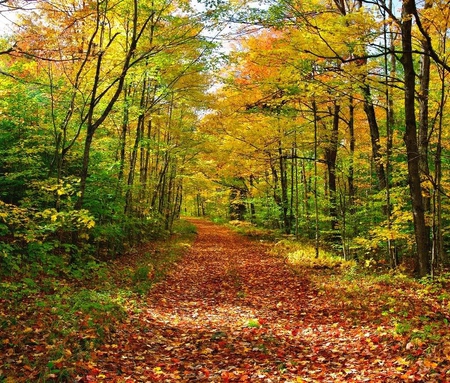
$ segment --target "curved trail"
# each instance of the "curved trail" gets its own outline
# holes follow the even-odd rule
[[[342,308],[328,304],[327,300],[311,289],[306,278],[291,272],[281,259],[266,255],[264,246],[232,233],[227,229],[205,221],[193,220],[198,229],[197,240],[187,254],[166,279],[151,290],[140,313],[135,315],[115,334],[110,344],[102,349],[94,363],[102,374],[102,381],[127,382],[311,382],[401,382],[400,373],[396,368],[395,359],[387,343],[373,337],[377,326],[364,322],[364,318],[359,318],[357,325],[352,317],[347,318]]]

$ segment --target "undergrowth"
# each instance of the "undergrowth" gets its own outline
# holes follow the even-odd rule
[[[269,229],[257,227],[257,226],[247,221],[233,220],[228,222],[226,226],[238,233],[245,236],[253,239],[274,241],[283,236],[280,230]]]
[[[117,330],[130,313],[137,309],[140,297],[148,292],[154,283],[163,278],[167,271],[188,249],[195,236],[195,227],[188,222],[180,221],[174,225],[174,234],[168,239],[149,243],[109,263],[91,261],[84,266],[78,265],[68,272],[57,275],[41,270],[37,273],[28,268],[0,280],[0,361],[0,382],[71,381],[75,371],[90,363],[90,353],[108,340],[111,333]]]
[[[392,270],[384,270],[374,267],[374,262],[370,261],[360,263],[349,261],[321,249],[317,258],[314,246],[289,240],[282,240],[273,245],[269,250],[270,254],[283,258],[292,269],[307,278],[318,295],[326,297],[331,307],[338,307],[353,320],[355,325],[364,325],[364,323],[378,323],[381,336],[389,335],[400,347],[405,349],[409,359],[414,360],[418,358],[440,354],[442,358],[450,354],[450,336],[447,329],[450,323],[450,295],[448,291],[450,284],[450,273],[444,273],[434,279],[426,278],[419,280],[402,273],[402,269]]]
[[[307,243],[299,242],[285,239],[278,242],[270,249],[270,253],[276,256],[280,256],[284,258],[286,262],[294,268],[321,269],[330,269],[349,270],[356,267],[356,262],[352,260],[346,260],[339,256],[337,256],[328,251],[320,249],[317,255],[314,246]]]

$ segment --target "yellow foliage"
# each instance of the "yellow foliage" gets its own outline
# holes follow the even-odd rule
[[[319,255],[317,258],[314,246],[307,244],[286,240],[282,240],[273,247],[270,252],[275,255],[284,257],[288,263],[292,265],[304,268],[321,269],[347,269],[356,266],[356,262],[352,260],[348,261],[341,257],[324,250],[319,250]]]
[[[349,261],[345,260],[341,257],[337,256],[325,251],[320,251],[318,257],[315,256],[315,249],[311,246],[312,247],[302,250],[298,250],[294,252],[287,255],[287,260],[290,264],[306,268],[319,269],[348,269],[352,267],[356,266],[356,262],[352,260]]]

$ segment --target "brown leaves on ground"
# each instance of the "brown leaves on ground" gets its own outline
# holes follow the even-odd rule
[[[169,249],[164,253],[149,250],[126,257],[110,265],[108,279],[90,281],[91,285],[101,285],[102,291],[83,287],[66,296],[69,286],[55,279],[50,287],[31,295],[24,291],[19,306],[13,307],[12,300],[0,302],[2,327],[0,350],[0,382],[66,381],[71,382],[265,382],[450,382],[449,294],[433,285],[425,286],[410,280],[390,277],[377,279],[336,276],[307,269],[289,267],[281,258],[268,255],[266,246],[233,233],[223,227],[195,219],[198,230],[197,240],[181,261],[174,264],[168,275],[153,286],[155,274],[162,275],[168,264],[161,259],[173,252]],[[152,260],[152,267],[147,265],[148,259]],[[31,286],[34,281],[25,280]]]
[[[423,340],[406,338],[380,307],[364,306],[357,296],[345,295],[343,302],[331,291],[312,288],[307,276],[295,274],[280,259],[266,255],[264,247],[232,233],[225,228],[198,220],[198,239],[183,261],[179,263],[170,275],[150,292],[143,303],[140,312],[132,314],[126,323],[113,334],[110,342],[91,355],[91,359],[77,381],[91,382],[302,382],[447,382],[448,359],[438,346],[424,349]],[[373,291],[381,296],[382,291]]]

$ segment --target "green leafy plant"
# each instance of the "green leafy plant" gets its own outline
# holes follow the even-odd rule
[[[247,321],[246,326],[250,328],[257,328],[261,327],[261,325],[258,319],[252,318]]]

